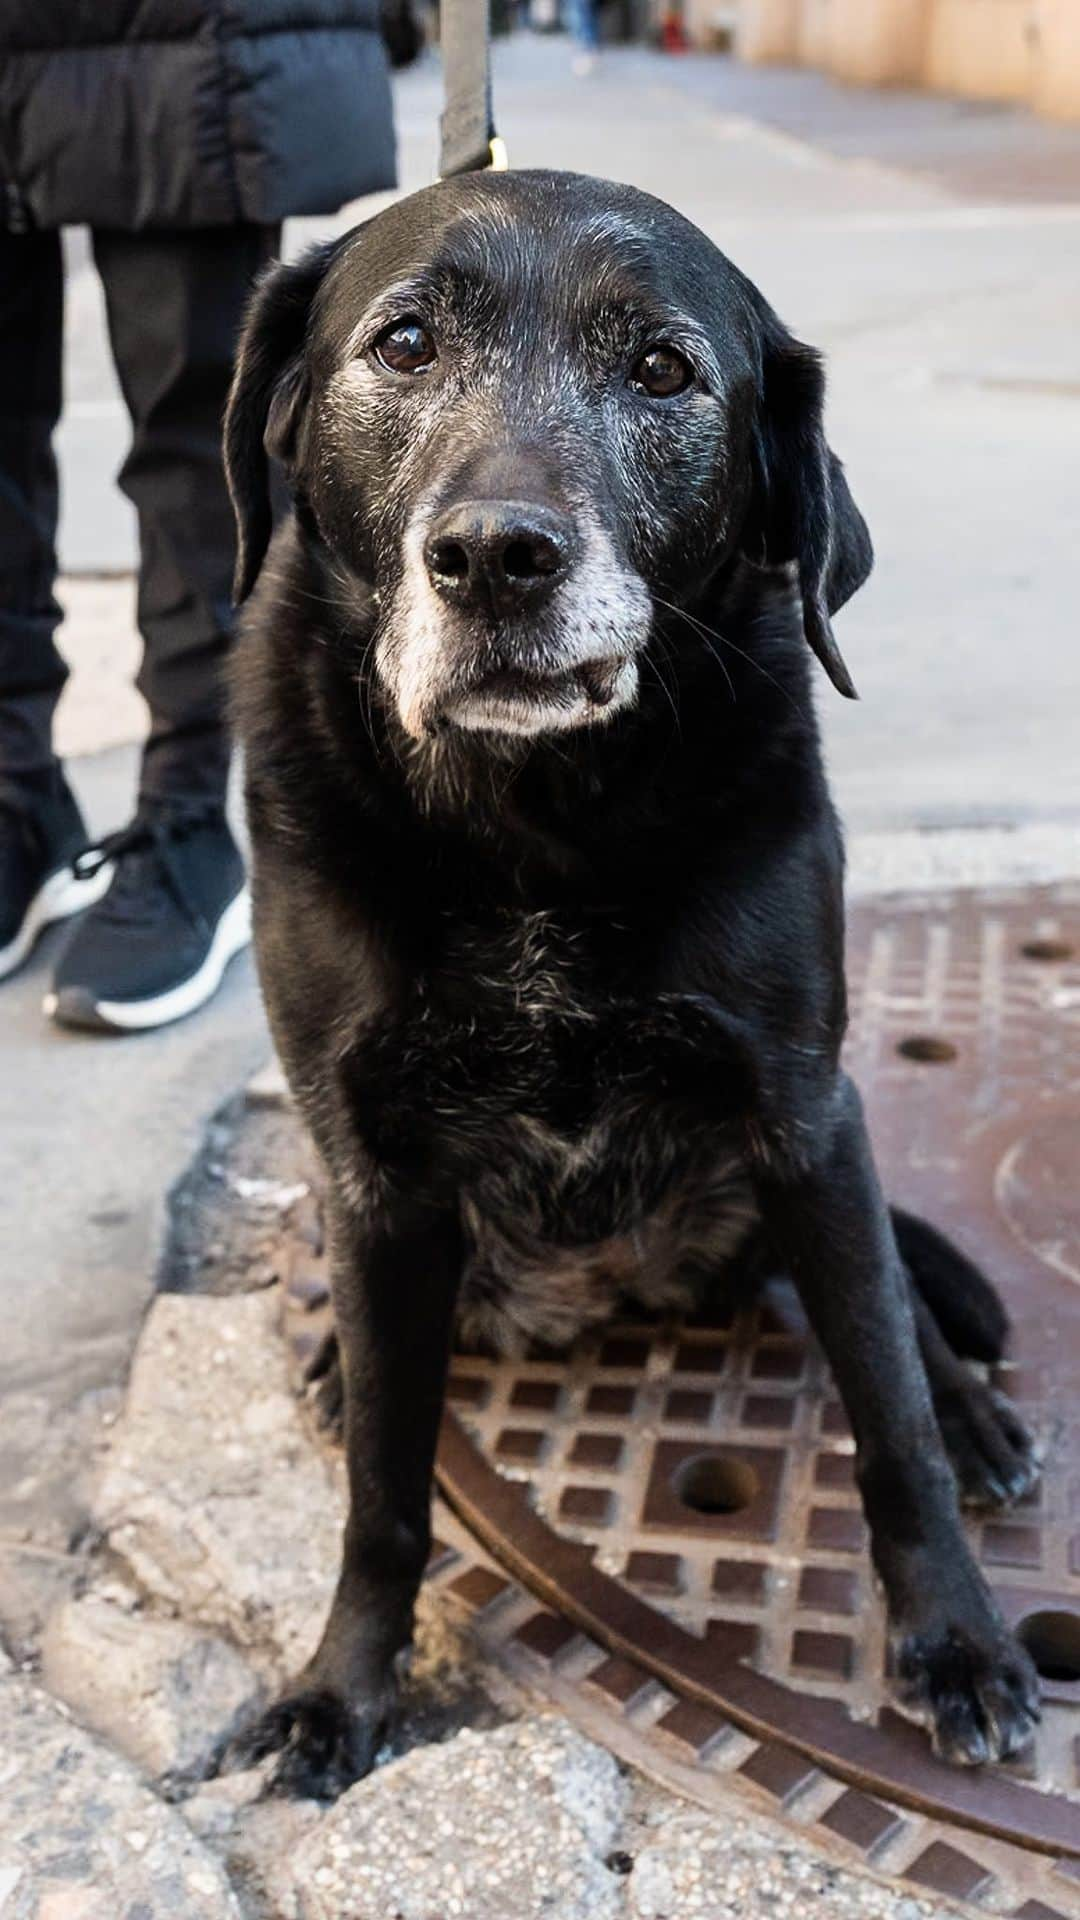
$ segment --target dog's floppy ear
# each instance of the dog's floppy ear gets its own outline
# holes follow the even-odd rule
[[[272,518],[268,454],[288,467],[306,394],[303,349],[312,302],[337,244],[333,242],[312,249],[294,264],[272,266],[256,286],[240,337],[235,370],[226,409],[224,431],[225,470],[237,524],[237,557],[233,596],[238,604],[247,597],[256,581],[272,533]]]
[[[806,640],[840,692],[851,699],[858,696],[832,631],[831,617],[867,579],[874,555],[867,527],[850,494],[841,463],[826,444],[823,425],[824,378],[818,354],[792,337],[770,313],[764,323],[760,394],[754,440],[754,479],[745,543],[748,557],[771,566],[794,561],[798,568]]]

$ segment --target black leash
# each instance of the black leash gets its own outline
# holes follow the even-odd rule
[[[490,0],[442,0],[440,11],[440,41],[443,66],[445,105],[441,120],[440,179],[475,170],[504,170],[507,165],[505,145],[495,132],[492,99],[490,56]]]

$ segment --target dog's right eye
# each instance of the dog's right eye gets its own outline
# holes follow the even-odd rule
[[[666,399],[685,391],[693,382],[693,370],[683,356],[670,346],[658,344],[650,348],[637,363],[632,372],[629,383],[633,390],[652,398]]]
[[[394,322],[380,334],[373,346],[374,356],[383,367],[396,373],[417,374],[427,372],[437,361],[437,349],[432,335],[418,320],[407,318]]]

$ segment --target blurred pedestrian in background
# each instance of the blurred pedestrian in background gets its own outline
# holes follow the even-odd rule
[[[579,77],[586,77],[595,69],[600,44],[598,0],[565,0],[565,19],[567,27],[574,41],[576,49],[572,63],[572,71]]]
[[[215,991],[229,958],[248,940],[249,907],[242,860],[225,819],[229,751],[221,670],[229,639],[233,528],[221,463],[220,428],[238,325],[253,278],[277,249],[285,216],[330,213],[354,197],[395,184],[391,99],[377,0],[6,0],[0,6],[0,915],[0,976],[22,963],[43,925],[87,907],[56,967],[45,1009],[63,1023],[121,1031],[154,1026],[193,1010]],[[77,862],[89,836],[52,745],[52,719],[68,671],[55,645],[58,488],[52,437],[61,408],[63,278],[60,227],[87,223],[105,296],[112,353],[132,424],[132,444],[118,480],[139,516],[138,621],[145,649],[138,683],[151,712],[132,821]],[[398,61],[418,51],[407,0],[390,0],[386,36]]]

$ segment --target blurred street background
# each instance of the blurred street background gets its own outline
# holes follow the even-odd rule
[[[955,829],[986,830],[966,843],[972,878],[1022,871],[1047,878],[1080,867],[1080,673],[1075,584],[1080,504],[1080,127],[1037,117],[1018,106],[926,92],[855,90],[808,68],[742,65],[722,52],[665,52],[636,45],[606,48],[587,77],[575,77],[565,37],[521,31],[497,46],[495,98],[514,166],[570,168],[630,182],[670,201],[703,227],[761,287],[790,327],[828,353],[830,431],[876,539],[877,570],[837,626],[862,699],[849,705],[818,686],[830,765],[861,886],[920,874],[913,847],[945,844]],[[45,1027],[38,1008],[55,948],[50,937],[0,1002],[0,1176],[7,1204],[0,1225],[6,1420],[0,1451],[0,1618],[19,1616],[28,1572],[62,1566],[78,1515],[78,1447],[116,1391],[150,1289],[170,1185],[181,1173],[209,1116],[268,1051],[249,957],[236,962],[218,999],[193,1021],[138,1040],[92,1040]],[[62,430],[64,647],[75,669],[60,712],[59,740],[95,831],[123,820],[143,714],[130,686],[138,651],[133,619],[134,519],[112,481],[127,446],[128,424],[106,350],[101,296],[82,233],[69,235],[66,407]],[[432,53],[396,84],[403,189],[433,178],[442,88]],[[372,211],[369,201],[331,221],[289,223],[289,252]]]

